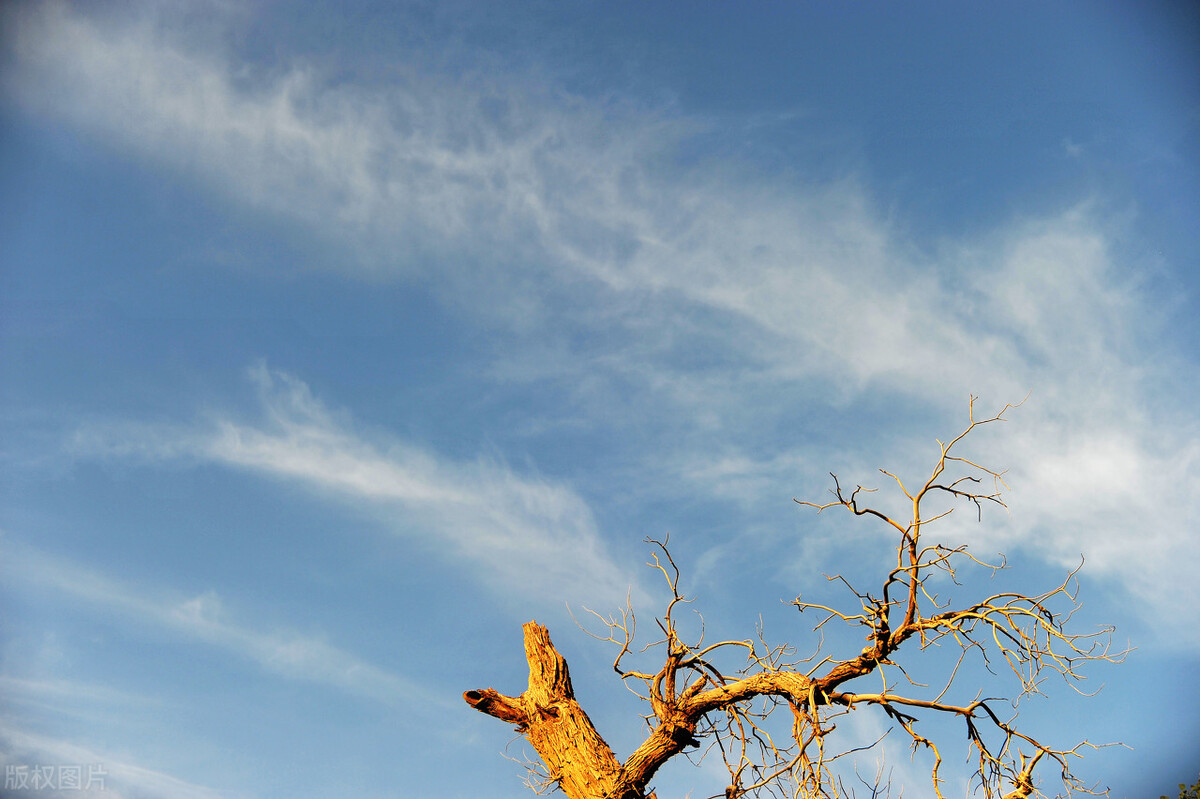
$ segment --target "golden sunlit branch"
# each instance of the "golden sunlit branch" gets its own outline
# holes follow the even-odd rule
[[[878,595],[859,590],[840,574],[827,578],[846,587],[858,603],[855,609],[794,598],[797,611],[819,611],[816,633],[836,622],[867,630],[862,650],[821,656],[824,638],[802,659],[791,645],[767,645],[760,626],[756,638],[704,643],[704,618],[697,613],[698,633],[688,637],[680,628],[679,610],[693,601],[681,591],[681,572],[665,540],[647,539],[652,548],[649,566],[664,579],[671,596],[654,625],[661,635],[635,651],[636,619],[629,601],[616,617],[587,612],[603,631],[588,633],[617,647],[613,668],[630,689],[649,704],[647,738],[622,762],[610,751],[574,699],[562,657],[552,648],[545,630],[532,621],[524,627],[531,682],[523,694],[510,698],[490,689],[465,693],[466,702],[488,714],[516,724],[542,759],[551,782],[573,799],[649,799],[652,777],[670,758],[718,754],[729,776],[723,797],[761,796],[834,799],[846,792],[830,764],[865,747],[839,735],[837,721],[846,713],[878,711],[918,749],[930,754],[930,786],[943,798],[943,746],[919,730],[923,719],[940,716],[961,719],[966,726],[965,749],[974,755],[976,785],[986,799],[1022,799],[1039,794],[1033,774],[1039,763],[1052,762],[1068,792],[1095,793],[1072,773],[1073,762],[1096,745],[1084,740],[1069,748],[1055,748],[1017,726],[1016,707],[1022,697],[1038,692],[1046,676],[1056,674],[1077,690],[1086,663],[1120,661],[1126,652],[1111,649],[1111,627],[1080,634],[1067,626],[1078,605],[1077,567],[1058,585],[1037,596],[1003,590],[965,604],[930,591],[927,581],[936,573],[960,588],[959,570],[971,566],[997,576],[1008,564],[978,559],[965,545],[923,541],[953,509],[926,507],[934,496],[975,507],[979,519],[986,504],[1003,507],[1003,473],[957,451],[978,427],[1002,421],[1011,404],[989,417],[977,420],[972,397],[967,428],[947,443],[938,442],[938,456],[929,477],[914,492],[894,473],[884,470],[910,509],[907,520],[862,503],[873,490],[858,486],[847,495],[835,474],[831,503],[796,502],[820,513],[839,506],[857,517],[875,518],[896,534],[896,566],[882,576]],[[1015,689],[1009,700],[978,696],[966,703],[948,701],[969,657],[988,669],[1002,661]],[[946,645],[960,649],[947,678],[934,689],[914,679],[895,656],[917,657],[930,647]],[[870,675],[882,687],[868,691],[852,688]],[[1005,719],[994,710],[1001,701],[1009,702],[1014,716]],[[628,668],[624,662],[652,660],[648,667]]]

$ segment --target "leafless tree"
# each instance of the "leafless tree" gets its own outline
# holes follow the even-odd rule
[[[1083,634],[1067,629],[1077,603],[1076,568],[1058,585],[1038,595],[1002,591],[968,603],[937,596],[935,582],[958,587],[958,571],[968,567],[990,570],[993,576],[1007,564],[983,562],[962,546],[935,542],[929,528],[964,503],[980,516],[986,505],[1003,506],[1003,474],[961,454],[963,441],[981,426],[1004,421],[1008,405],[991,417],[977,420],[972,397],[969,424],[955,439],[942,443],[930,476],[914,488],[882,469],[905,509],[902,517],[867,504],[862,485],[847,492],[835,475],[829,503],[796,502],[819,513],[836,508],[881,524],[895,537],[895,561],[872,592],[860,591],[839,575],[828,578],[842,583],[854,597],[851,609],[794,599],[798,611],[821,614],[815,630],[842,623],[866,631],[866,646],[838,657],[822,653],[823,644],[801,659],[792,645],[768,645],[759,629],[755,638],[704,643],[702,632],[690,638],[681,632],[680,614],[688,601],[680,587],[680,572],[665,541],[653,541],[652,566],[667,583],[671,597],[655,625],[655,641],[635,649],[636,618],[629,605],[617,616],[592,615],[602,624],[600,636],[618,649],[612,668],[647,705],[648,736],[622,763],[575,700],[566,662],[551,643],[547,630],[533,621],[523,626],[529,685],[518,697],[489,689],[467,691],[463,698],[475,709],[515,725],[543,761],[541,788],[560,788],[571,799],[648,799],[651,779],[663,764],[684,752],[721,758],[728,770],[725,799],[747,796],[836,797],[848,792],[834,770],[835,760],[858,749],[832,734],[838,717],[860,709],[879,713],[917,750],[926,752],[933,792],[943,798],[943,745],[922,733],[921,721],[936,716],[957,718],[965,724],[965,743],[975,771],[972,786],[987,799],[1020,799],[1039,794],[1034,769],[1053,770],[1067,792],[1098,793],[1073,773],[1074,762],[1095,745],[1085,740],[1062,749],[1017,726],[1017,704],[1055,672],[1074,687],[1082,677],[1079,668],[1090,661],[1119,662],[1125,653],[1111,649],[1111,627]],[[951,700],[952,689],[971,661],[986,668],[999,682],[1008,673],[1013,691],[1008,701],[976,694],[970,701]],[[898,660],[933,656],[935,646],[956,655],[944,682],[929,686],[916,681]],[[656,666],[642,670],[629,663],[649,654]],[[881,795],[877,779],[871,795]]]

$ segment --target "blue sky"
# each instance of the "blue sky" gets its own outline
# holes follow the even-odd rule
[[[970,393],[989,411],[1030,396],[1005,427],[979,436],[971,452],[1008,472],[1010,511],[947,521],[945,535],[1011,558],[1004,586],[1050,588],[1083,555],[1081,630],[1111,622],[1136,650],[1122,666],[1093,669],[1087,699],[1052,681],[1022,715],[1056,743],[1124,741],[1090,754],[1077,770],[1122,797],[1154,797],[1197,775],[1200,566],[1200,294],[1200,13],[1187,3],[246,3],[203,0],[146,4],[8,3],[0,14],[0,667],[0,756],[6,764],[104,765],[107,797],[527,796],[512,730],[465,707],[460,692],[489,685],[515,695],[525,682],[519,625],[536,617],[567,656],[581,700],[620,755],[639,742],[638,708],[610,671],[612,651],[578,630],[569,611],[612,611],[628,596],[646,619],[662,605],[643,538],[667,534],[711,635],[746,636],[761,616],[768,638],[812,645],[807,623],[779,600],[829,596],[824,573],[868,574],[887,559],[889,540],[870,525],[804,511],[791,498],[820,498],[830,473],[876,486],[879,466],[916,479],[965,420]],[[724,786],[709,762],[662,771],[659,796],[710,796]],[[921,762],[890,738],[880,753],[909,797],[928,795]],[[962,796],[960,729],[946,746]],[[845,741],[879,733],[878,721],[854,721]]]

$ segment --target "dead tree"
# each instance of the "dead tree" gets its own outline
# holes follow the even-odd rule
[[[1055,672],[1073,686],[1082,678],[1078,667],[1089,661],[1119,662],[1124,653],[1111,650],[1111,627],[1081,635],[1066,628],[1077,604],[1076,568],[1061,584],[1037,596],[1003,591],[969,603],[941,600],[928,583],[939,571],[957,584],[956,571],[970,564],[997,572],[1006,564],[979,561],[965,546],[933,542],[929,527],[964,502],[981,516],[985,504],[1004,506],[1002,474],[959,454],[962,442],[980,426],[1002,421],[1009,405],[990,418],[976,420],[972,397],[969,426],[940,450],[930,477],[914,490],[892,473],[880,470],[894,485],[906,509],[902,518],[864,503],[862,485],[847,493],[835,475],[830,503],[796,502],[820,512],[836,507],[883,524],[895,537],[897,558],[874,592],[860,592],[841,576],[830,577],[851,590],[859,607],[850,610],[794,599],[797,610],[823,614],[816,631],[838,622],[865,629],[867,645],[842,657],[821,656],[821,647],[801,660],[790,645],[769,646],[762,638],[705,643],[682,636],[677,615],[687,600],[680,589],[680,573],[665,542],[649,541],[655,548],[651,564],[666,580],[672,597],[656,623],[658,640],[634,652],[635,617],[628,605],[618,617],[598,618],[618,652],[612,666],[629,687],[648,703],[648,737],[622,763],[575,700],[565,660],[552,645],[547,630],[533,621],[524,625],[525,651],[529,666],[528,688],[516,697],[489,689],[467,691],[463,698],[475,709],[517,726],[544,764],[542,787],[558,787],[571,799],[648,799],[652,777],[665,762],[688,750],[722,758],[728,770],[727,799],[745,796],[836,797],[844,792],[831,764],[848,751],[832,735],[836,717],[861,708],[882,713],[915,749],[928,752],[934,793],[943,798],[942,754],[938,743],[921,733],[920,720],[934,716],[956,717],[964,722],[975,773],[975,787],[987,799],[1021,799],[1037,794],[1034,769],[1050,764],[1069,792],[1098,793],[1073,774],[1074,761],[1095,744],[1085,741],[1059,749],[1017,726],[1018,700],[1035,691],[1044,677]],[[953,702],[947,698],[963,663],[972,657],[1015,678],[1015,695],[1007,701],[978,695],[972,700]],[[958,653],[946,682],[930,687],[911,679],[896,654],[917,655],[937,645]],[[639,670],[626,663],[656,651],[658,668]]]

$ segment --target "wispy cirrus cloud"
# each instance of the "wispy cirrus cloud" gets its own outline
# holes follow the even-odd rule
[[[492,252],[498,240],[511,249],[522,241],[562,255],[579,247],[567,241],[606,232],[577,211],[581,191],[589,205],[615,189],[606,172],[618,160],[633,165],[670,124],[631,115],[620,140],[603,131],[607,111],[560,98],[559,103],[475,73],[469,84],[403,69],[391,83],[367,88],[333,80],[305,62],[254,67],[235,61],[214,36],[203,36],[215,49],[202,49],[187,43],[196,26],[167,9],[144,7],[127,15],[85,14],[62,3],[13,10],[6,44],[15,64],[4,85],[8,95],[32,111],[68,120],[113,142],[193,175],[242,202],[316,223],[325,232],[360,242],[372,240],[389,255],[358,260],[352,267],[399,275],[418,268],[411,257],[417,252]],[[602,161],[585,169],[598,154]]]
[[[1096,366],[1079,355],[1107,355],[1115,337],[1137,322],[1138,305],[1107,260],[1104,221],[1083,207],[928,255],[877,209],[865,185],[853,177],[823,182],[785,181],[715,163],[703,173],[672,166],[672,154],[701,124],[674,109],[575,97],[528,76],[476,73],[454,77],[400,64],[395,80],[367,85],[335,81],[298,58],[282,66],[242,63],[211,34],[207,49],[188,42],[189,22],[162,10],[105,16],[50,3],[13,15],[7,93],[30,108],[62,118],[206,181],[237,200],[306,221],[357,248],[372,240],[378,251],[337,267],[379,276],[425,272],[479,307],[510,307],[518,327],[552,310],[528,297],[529,284],[570,298],[574,324],[595,333],[617,324],[626,336],[638,339],[640,360],[589,363],[602,369],[680,372],[667,362],[694,343],[731,354],[746,372],[777,381],[822,379],[844,393],[875,386],[941,402],[969,391],[1007,397],[1022,397],[1037,377],[1073,364],[1070,375]]]
[[[967,345],[944,316],[935,321],[910,306],[934,285],[897,260],[891,234],[858,181],[849,179],[800,187],[766,179],[738,180],[719,168],[709,177],[670,167],[671,151],[702,125],[670,109],[586,100],[515,76],[474,74],[456,78],[410,69],[389,84],[366,87],[334,82],[300,60],[281,68],[241,64],[219,46],[206,49],[187,44],[187,25],[169,14],[146,11],[130,20],[50,4],[16,15],[8,46],[15,56],[7,93],[28,107],[78,125],[211,184],[237,200],[306,221],[360,250],[351,270],[383,277],[432,269],[422,252],[436,252],[437,278],[491,306],[498,289],[521,319],[530,306],[520,289],[528,283],[599,295],[619,309],[630,295],[648,295],[670,315],[695,307],[722,317],[725,342],[761,369],[785,356],[789,371],[858,382],[938,364],[947,347]],[[639,300],[617,318],[625,325],[671,326]],[[482,252],[491,265],[472,262]],[[361,251],[372,240],[376,253]]]
[[[259,630],[231,620],[217,593],[211,591],[189,598],[150,589],[136,589],[94,571],[45,554],[27,546],[8,541],[2,546],[7,569],[21,580],[71,596],[107,614],[121,615],[251,660],[266,671],[289,678],[326,685],[350,694],[393,705],[437,705],[441,702],[419,683],[364,661],[320,637],[281,630]]]
[[[714,163],[702,173],[677,166],[670,156],[702,124],[671,108],[574,97],[547,84],[502,74],[448,76],[402,64],[389,84],[337,82],[300,58],[281,66],[244,63],[215,35],[195,44],[181,18],[161,9],[118,17],[56,3],[13,11],[5,92],[15,100],[206,182],[239,202],[306,222],[356,253],[342,269],[379,278],[420,273],[473,309],[504,317],[526,347],[508,349],[492,374],[509,379],[550,380],[587,371],[589,388],[607,383],[633,389],[603,392],[611,416],[657,413],[666,429],[687,428],[653,456],[679,464],[675,477],[746,496],[786,477],[800,457],[923,470],[913,439],[845,442],[832,451],[770,452],[743,442],[747,432],[797,413],[789,393],[834,403],[871,393],[932,409],[953,428],[969,391],[996,405],[1033,393],[998,458],[1013,467],[1014,517],[1007,540],[1060,561],[1089,552],[1092,566],[1148,600],[1147,613],[1179,616],[1169,591],[1195,567],[1195,548],[1185,545],[1198,518],[1194,365],[1160,346],[1143,263],[1120,252],[1121,222],[1089,200],[1039,218],[1000,220],[992,231],[931,243],[915,241],[880,209],[860,178],[801,183]],[[535,564],[548,570],[539,584],[568,585],[583,573],[609,595],[622,583],[582,502],[560,486],[519,477],[497,465],[453,463],[402,444],[383,449],[362,442],[281,376],[266,391],[267,426],[222,421],[214,430],[164,433],[109,446],[181,451],[347,496],[396,503],[464,556],[500,562],[499,584],[522,585]],[[621,346],[592,355],[535,344],[550,330],[609,337]],[[694,468],[717,453],[725,468]],[[538,301],[549,292],[563,305]]]
[[[5,698],[10,712],[32,712],[58,717],[68,717],[93,725],[102,723],[116,712],[126,712],[156,707],[161,704],[156,698],[117,689],[108,686],[39,675],[33,678],[16,676],[12,674],[0,674],[0,692]],[[11,659],[6,664],[7,671],[19,668],[28,674],[28,666],[16,666]]]
[[[6,787],[36,796],[57,799],[68,797],[89,797],[107,799],[216,799],[229,796],[228,791],[218,791],[131,763],[127,759],[64,740],[31,732],[5,722],[0,722],[0,763],[6,767]]]
[[[249,372],[259,391],[263,417],[259,423],[244,423],[222,415],[202,426],[146,427],[134,424],[82,429],[72,443],[76,454],[126,457],[197,458],[276,479],[294,481],[324,495],[395,512],[402,521],[393,528],[398,534],[415,535],[439,542],[442,553],[471,566],[480,580],[512,596],[618,604],[632,591],[639,592],[635,578],[612,562],[587,503],[569,487],[515,472],[503,463],[485,459],[459,463],[395,440],[381,447],[358,436],[348,421],[339,420],[297,377],[259,365]]]

